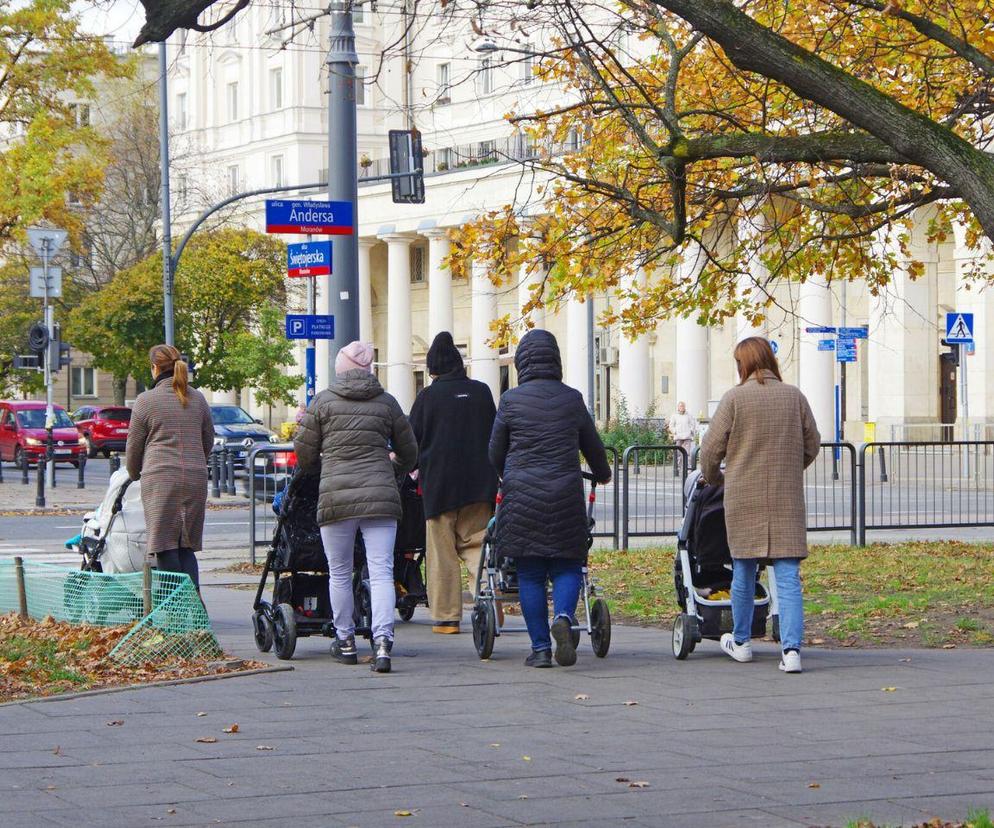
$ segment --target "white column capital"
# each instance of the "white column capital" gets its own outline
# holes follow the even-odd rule
[[[430,240],[448,239],[449,229],[451,228],[443,227],[437,227],[424,230],[421,231],[421,234]]]
[[[379,243],[380,239],[373,237],[360,237],[358,240],[358,244],[361,249],[369,249],[375,246]]]
[[[416,237],[412,234],[404,233],[390,233],[377,237],[380,241],[384,241],[390,245],[401,244],[406,244],[408,245],[414,242]]]

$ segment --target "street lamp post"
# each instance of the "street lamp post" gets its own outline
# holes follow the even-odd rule
[[[163,290],[164,336],[165,344],[174,345],[173,279],[171,229],[169,171],[168,100],[167,77],[167,49],[165,41],[160,41],[158,52],[159,84],[160,170],[161,205],[163,232]]]

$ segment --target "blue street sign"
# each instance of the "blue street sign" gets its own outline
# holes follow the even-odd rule
[[[838,328],[838,335],[840,338],[855,339],[864,339],[868,338],[868,326],[860,326],[858,327],[842,327]]]
[[[857,357],[857,348],[855,339],[845,339],[840,337],[837,341],[836,348],[836,361],[842,363],[855,362]]]
[[[308,242],[297,244],[287,244],[287,273],[289,277],[305,277],[331,274],[332,268],[331,241],[322,241],[318,242]]]
[[[334,339],[334,316],[328,315],[295,315],[287,314],[285,324],[286,338],[291,339]]]
[[[951,312],[946,314],[946,335],[945,339],[948,344],[968,344],[974,342],[974,313],[965,313]]]
[[[316,356],[314,347],[307,347],[305,353],[305,391],[306,405],[309,406],[315,395],[316,389]]]
[[[769,341],[773,354],[777,356],[779,349],[779,344],[777,340],[771,339]]]
[[[836,327],[806,327],[805,330],[808,333],[813,333],[832,334],[836,333]]]
[[[266,233],[330,235],[350,235],[353,231],[353,217],[352,206],[349,202],[333,201],[302,201],[266,200]]]
[[[818,351],[835,351],[835,340],[831,339],[823,339],[818,341]]]

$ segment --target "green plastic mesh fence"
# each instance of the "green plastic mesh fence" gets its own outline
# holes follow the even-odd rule
[[[143,612],[143,573],[111,574],[87,572],[40,562],[24,561],[23,566],[28,615],[39,620],[47,616],[71,623],[81,622],[101,626],[133,625],[131,630],[110,654],[110,658],[129,665],[151,662],[161,663],[179,659],[210,658],[218,657],[222,651],[210,628],[209,620],[193,584],[188,575],[153,570],[151,587],[152,611],[147,617]],[[11,559],[0,560],[0,613],[19,610],[15,563]]]

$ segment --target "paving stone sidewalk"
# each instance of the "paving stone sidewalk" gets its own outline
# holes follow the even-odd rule
[[[673,660],[663,631],[617,626],[609,658],[594,659],[585,640],[576,668],[539,671],[522,667],[527,645],[523,633],[499,638],[491,662],[477,660],[470,636],[433,636],[422,608],[413,624],[399,624],[394,674],[382,675],[330,663],[324,639],[301,639],[292,671],[84,698],[0,707],[0,825],[9,828],[52,826],[304,825],[309,826],[721,826],[839,826],[863,816],[899,826],[938,816],[963,820],[970,808],[994,807],[994,651],[807,651],[803,676],[780,675],[772,645],[760,645],[754,664],[734,665],[707,641],[683,664]],[[256,657],[247,622],[252,593],[208,587],[206,597],[219,636],[230,652]]]

